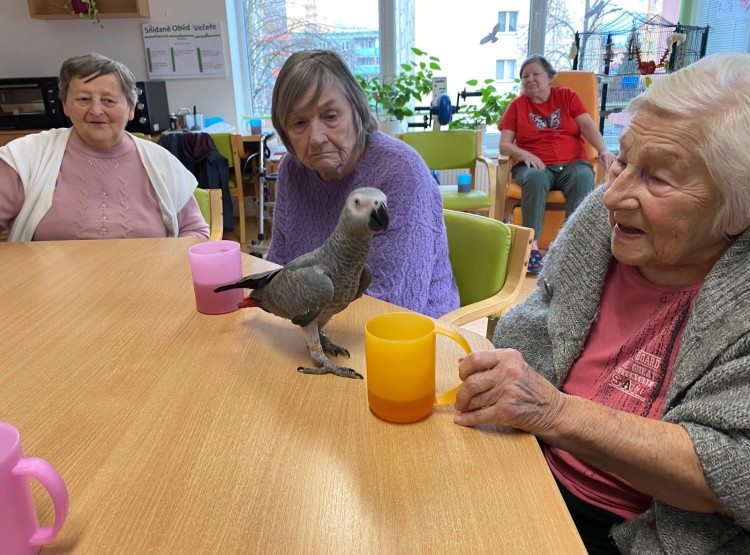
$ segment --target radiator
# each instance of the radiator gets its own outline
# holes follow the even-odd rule
[[[483,163],[478,165],[475,171],[475,181],[476,179],[475,189],[489,194],[489,180],[487,170]],[[444,185],[455,185],[457,182],[457,177],[459,173],[469,173],[469,169],[453,169],[451,170],[439,170],[440,179],[440,183]]]

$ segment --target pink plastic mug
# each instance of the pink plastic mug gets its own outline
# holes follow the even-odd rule
[[[220,240],[201,243],[191,246],[188,251],[197,308],[199,312],[206,314],[224,314],[238,309],[238,305],[243,299],[243,289],[236,289],[215,293],[214,289],[219,286],[236,282],[242,278],[242,262],[239,242],[225,240]]]
[[[42,545],[53,541],[59,532],[67,515],[69,504],[68,491],[61,477],[51,465],[42,459],[23,457],[18,429],[9,424],[0,422],[0,554],[5,555],[32,555],[39,552]],[[42,484],[49,494],[53,503],[55,514],[53,526],[40,528],[28,477],[34,478]]]

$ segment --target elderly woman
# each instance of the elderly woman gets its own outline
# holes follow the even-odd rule
[[[595,190],[580,207],[551,248],[536,291],[500,321],[493,341],[498,350],[471,354],[458,365],[465,383],[457,396],[455,422],[467,426],[494,422],[535,434],[587,547],[593,553],[750,553],[750,230],[750,91],[750,54],[727,53],[708,57],[660,79],[628,106],[633,118],[621,138],[621,151],[610,172],[607,186]]]
[[[511,168],[513,180],[521,187],[522,224],[534,230],[535,235],[528,267],[528,272],[537,273],[541,268],[542,257],[537,241],[540,236],[547,197],[551,189],[560,189],[566,199],[566,219],[594,188],[594,171],[587,159],[583,140],[584,136],[597,151],[605,170],[614,162],[614,155],[608,151],[603,138],[579,97],[572,89],[550,85],[558,73],[545,58],[539,55],[532,55],[521,64],[520,75],[523,92],[510,103],[498,126],[501,131],[499,149],[502,154],[512,157],[517,163]]]
[[[134,75],[124,65],[97,54],[88,54],[67,59],[62,65],[59,78],[59,93],[65,113],[74,126],[69,129],[55,129],[17,139],[0,149],[0,231],[10,228],[9,241],[191,236],[208,239],[208,227],[193,196],[197,181],[168,150],[152,142],[134,137],[124,131],[127,123],[133,117],[137,95]]]
[[[387,232],[375,235],[368,261],[372,271],[372,281],[367,294],[412,310],[436,317],[459,307],[459,299],[450,264],[439,188],[419,154],[403,142],[379,132],[363,91],[343,60],[332,51],[311,50],[295,53],[283,64],[273,91],[272,104],[272,123],[289,153],[281,160],[275,204],[273,233],[267,259],[283,265],[297,256],[319,247],[334,229],[347,196],[354,189],[365,186],[378,188],[386,194],[390,221]]]

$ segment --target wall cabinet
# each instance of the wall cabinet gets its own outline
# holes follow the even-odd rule
[[[96,0],[96,5],[101,18],[123,18],[150,17],[148,0]],[[41,19],[78,19],[79,15],[74,15],[70,13],[70,8],[66,6],[65,0],[28,0],[29,13],[32,18]]]

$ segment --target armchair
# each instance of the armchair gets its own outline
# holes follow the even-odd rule
[[[430,170],[467,169],[471,177],[471,191],[466,193],[459,193],[456,184],[441,184],[440,189],[444,208],[452,210],[487,213],[491,218],[502,220],[502,203],[497,201],[502,199],[496,193],[496,168],[494,162],[481,155],[480,135],[474,130],[449,130],[443,131],[409,132],[398,135],[399,138],[414,148],[422,157]],[[488,173],[489,193],[476,190],[476,176],[477,166],[484,167]]]
[[[444,209],[443,212],[446,226],[452,270],[458,286],[461,307],[442,316],[441,321],[459,326],[484,317],[488,317],[487,336],[491,341],[498,317],[512,305],[521,291],[529,259],[533,230],[525,227],[505,224],[501,221],[474,214]]]
[[[223,219],[222,194],[220,189],[210,189],[196,188],[194,194],[202,215],[205,220],[209,225],[209,240],[214,241],[223,239]]]
[[[216,133],[211,135],[217,149],[222,156],[227,159],[229,168],[229,193],[230,197],[236,197],[238,202],[238,213],[240,236],[240,245],[247,245],[246,230],[246,219],[244,198],[245,194],[243,187],[243,179],[240,154],[241,142],[240,135],[229,133]]]

